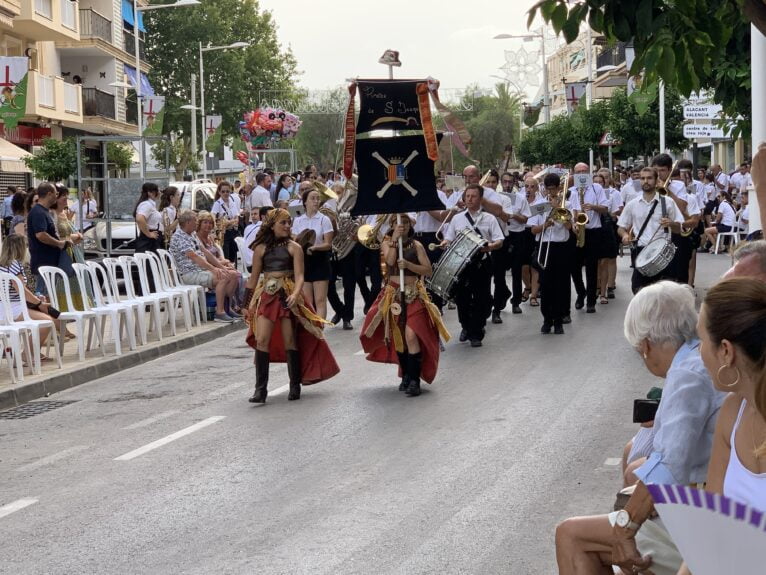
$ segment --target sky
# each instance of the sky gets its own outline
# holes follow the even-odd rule
[[[278,36],[283,47],[291,46],[301,72],[299,83],[301,87],[312,89],[328,89],[344,84],[346,78],[384,78],[389,71],[377,61],[386,49],[399,50],[402,67],[394,70],[394,76],[401,78],[424,78],[430,76],[440,80],[442,90],[461,89],[473,83],[489,88],[499,81],[494,75],[503,76],[499,69],[504,63],[504,49],[516,50],[522,45],[531,51],[536,45],[519,40],[492,40],[499,33],[526,34],[527,12],[535,0],[473,0],[458,4],[436,0],[327,0],[320,2],[305,0],[260,0],[261,9],[271,11],[278,26]],[[528,87],[528,99],[533,97],[538,88]]]

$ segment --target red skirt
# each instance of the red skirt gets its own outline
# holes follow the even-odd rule
[[[440,352],[439,341],[439,330],[433,320],[425,303],[419,297],[406,305],[406,325],[414,331],[418,339],[422,355],[421,378],[431,384],[437,375]],[[366,315],[360,338],[363,349],[366,353],[366,359],[373,362],[399,364],[396,347],[392,337],[387,342],[385,322],[381,322],[375,329],[371,336],[366,335],[373,320],[379,315],[381,302],[387,297],[387,290],[395,288],[388,286],[382,290]],[[399,318],[389,312],[389,322],[395,322]],[[398,375],[402,377],[402,371],[400,366]]]
[[[324,337],[317,337],[305,328],[301,320],[308,321],[308,318],[301,318],[291,310],[283,307],[279,296],[280,292],[273,294],[263,292],[257,304],[256,317],[261,316],[265,317],[275,323],[269,346],[270,362],[277,363],[286,363],[286,355],[281,330],[281,319],[288,318],[292,320],[296,343],[301,365],[301,384],[308,385],[320,382],[339,374],[340,369]],[[246,340],[252,349],[256,347],[256,340],[251,323]],[[304,303],[307,308],[313,312],[310,306]]]

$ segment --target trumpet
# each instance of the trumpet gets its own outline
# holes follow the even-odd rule
[[[572,222],[572,213],[565,207],[566,199],[566,192],[562,190],[558,196],[559,202],[559,206],[551,209],[546,220],[550,220],[559,223]],[[547,241],[543,239],[545,235],[545,226],[541,233],[541,240],[537,258],[537,264],[544,270],[547,266],[550,250],[551,238],[549,233]]]
[[[454,215],[460,211],[457,207],[453,206],[454,207],[449,208],[447,214],[439,227],[435,233],[436,240],[444,241],[443,240],[443,230],[444,226],[448,224],[451,220]],[[440,248],[440,244],[434,243],[430,243],[427,247],[429,251],[435,251]],[[441,235],[441,240],[440,239],[440,233]]]

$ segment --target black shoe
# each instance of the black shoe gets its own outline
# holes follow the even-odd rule
[[[408,354],[407,369],[407,374],[409,381],[406,391],[407,395],[412,397],[421,395],[420,383],[420,379],[422,364],[422,352],[414,354]]]
[[[542,326],[541,329],[541,333],[545,334],[549,334],[551,333],[552,323],[547,321],[545,321]]]
[[[493,324],[502,324],[503,322],[499,311],[493,311],[491,320]]]
[[[459,336],[459,342],[466,342],[468,339],[468,335],[466,330],[464,329],[462,329]]]
[[[290,401],[299,400],[301,393],[301,373],[299,353],[297,350],[286,350],[287,365],[289,377],[289,389],[288,400]]]
[[[408,372],[408,362],[409,354],[405,352],[397,352],[399,363],[402,373],[402,378],[399,387],[399,391],[406,391],[408,387],[409,383]]]
[[[557,323],[554,327],[554,334],[562,334],[566,333],[564,331],[563,325],[559,323]]]
[[[337,313],[331,318],[331,322],[333,325],[337,325],[341,320],[341,318],[339,314]]]
[[[342,329],[345,330],[353,330],[353,327],[350,321],[346,320],[344,320]]]
[[[571,316],[570,315],[566,315],[562,320],[562,324],[571,324],[572,322]]]
[[[472,348],[482,347],[483,345],[482,341],[480,340],[471,340],[470,344]]]
[[[593,306],[589,305],[588,307],[587,305],[586,313],[596,313],[596,311],[595,306]]]
[[[516,305],[512,306],[512,313],[515,314],[521,314],[522,312],[522,311],[520,307],[521,306]]]
[[[256,350],[255,354],[256,378],[255,390],[253,395],[248,401],[252,403],[266,403],[268,382],[270,357],[268,352]]]
[[[585,297],[583,296],[577,296],[575,305],[575,309],[579,310],[583,308],[585,303]]]
[[[608,294],[607,297],[609,299],[615,299],[615,288],[608,288],[607,293]]]

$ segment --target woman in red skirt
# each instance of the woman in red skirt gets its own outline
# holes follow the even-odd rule
[[[322,328],[326,321],[318,317],[302,297],[304,278],[303,252],[300,245],[291,240],[291,216],[285,209],[275,209],[270,212],[251,246],[253,253],[252,272],[246,285],[244,307],[249,327],[247,341],[255,350],[256,381],[254,395],[248,400],[253,403],[266,403],[270,362],[287,362],[289,378],[289,400],[300,400],[301,384],[308,385],[330,378],[339,373],[339,368],[323,336]]]
[[[442,321],[438,309],[430,300],[420,278],[432,275],[432,267],[422,244],[415,240],[410,219],[405,216],[398,225],[394,214],[390,220],[393,235],[384,239],[381,250],[388,272],[388,282],[375,301],[366,316],[360,339],[368,361],[399,364],[401,379],[399,390],[404,391],[410,396],[420,395],[420,377],[430,384],[434,380],[438,369],[440,335],[447,342],[450,337]],[[404,238],[403,259],[398,258],[398,237]],[[404,295],[401,290],[399,270],[404,269]]]

